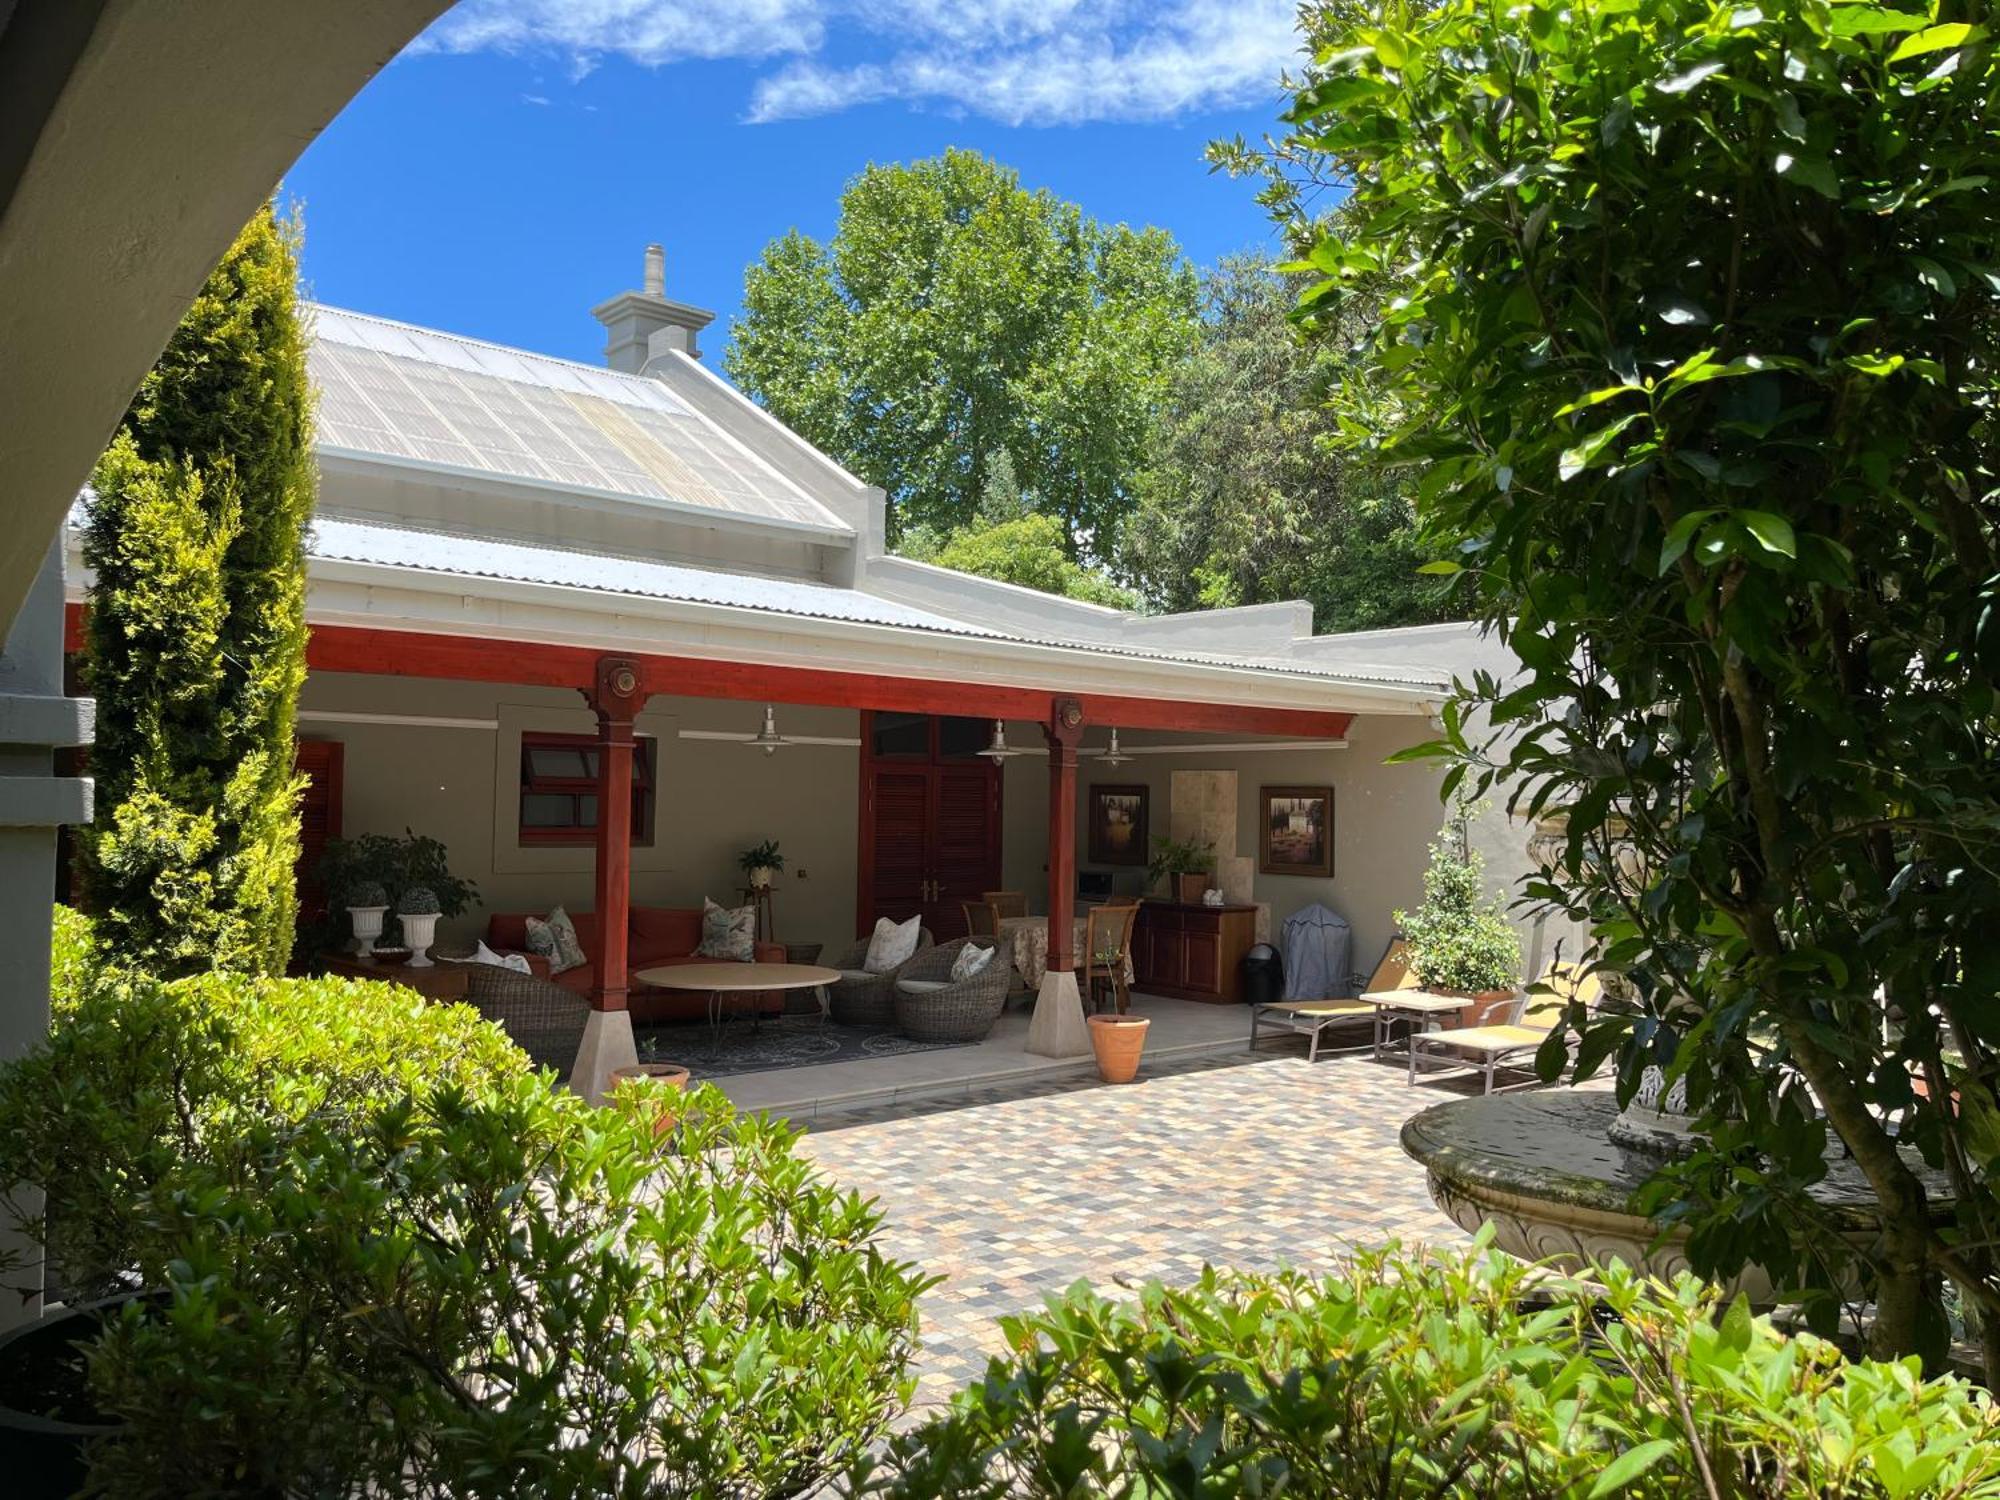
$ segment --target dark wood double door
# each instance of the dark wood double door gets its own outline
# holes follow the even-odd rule
[[[859,845],[858,924],[864,934],[883,916],[900,922],[918,913],[939,942],[966,934],[962,904],[1000,885],[1002,839],[1000,766],[976,753],[990,741],[991,721],[904,713],[870,712],[862,715],[862,801]]]

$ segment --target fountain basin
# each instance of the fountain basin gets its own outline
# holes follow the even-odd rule
[[[1566,1090],[1459,1099],[1433,1106],[1404,1123],[1402,1148],[1427,1171],[1430,1194],[1443,1212],[1468,1233],[1490,1224],[1497,1247],[1522,1259],[1554,1262],[1571,1271],[1614,1258],[1665,1279],[1689,1268],[1684,1227],[1657,1224],[1634,1207],[1639,1190],[1664,1163],[1663,1156],[1622,1145],[1608,1133],[1621,1112],[1610,1091]],[[1826,1178],[1809,1190],[1850,1244],[1864,1254],[1877,1239],[1873,1194],[1861,1173],[1832,1142]],[[1780,1301],[1773,1279],[1762,1267],[1749,1266],[1725,1286],[1765,1308]],[[1948,1215],[1948,1190],[1940,1174],[1923,1170],[1935,1211]]]

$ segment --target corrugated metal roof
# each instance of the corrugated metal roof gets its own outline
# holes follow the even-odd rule
[[[740,608],[792,616],[929,631],[970,638],[1008,641],[1136,659],[1265,671],[1325,680],[1373,683],[1437,690],[1445,684],[1438,674],[1354,666],[1325,667],[1309,663],[1184,650],[1151,650],[1122,644],[998,631],[858,590],[795,580],[719,572],[674,564],[321,517],[315,523],[308,550],[317,557],[464,576],[483,577]]]
[[[335,308],[315,306],[308,368],[321,393],[317,442],[330,449],[425,463],[845,533],[851,530],[840,518],[654,379],[588,366]]]

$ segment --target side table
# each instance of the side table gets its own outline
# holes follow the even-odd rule
[[[440,961],[424,968],[412,968],[402,959],[363,958],[353,953],[324,953],[321,960],[327,972],[342,977],[375,980],[402,985],[434,1000],[461,1001],[469,997],[468,965]]]
[[[754,937],[759,941],[776,941],[774,905],[774,885],[739,887],[739,897],[744,904],[754,906],[756,913]]]

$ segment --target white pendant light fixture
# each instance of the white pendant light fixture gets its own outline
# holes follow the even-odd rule
[[[993,723],[993,732],[989,746],[976,753],[997,763],[1026,752],[1008,746],[1005,737],[1003,721],[996,719]]]
[[[1130,761],[1134,758],[1120,749],[1118,729],[1114,726],[1110,732],[1110,742],[1108,747],[1099,757],[1099,763],[1106,765],[1119,765]]]
[[[773,706],[766,704],[764,711],[763,725],[759,733],[745,742],[750,746],[762,749],[767,756],[774,753],[776,749],[789,743],[785,738],[778,734],[775,725]]]

